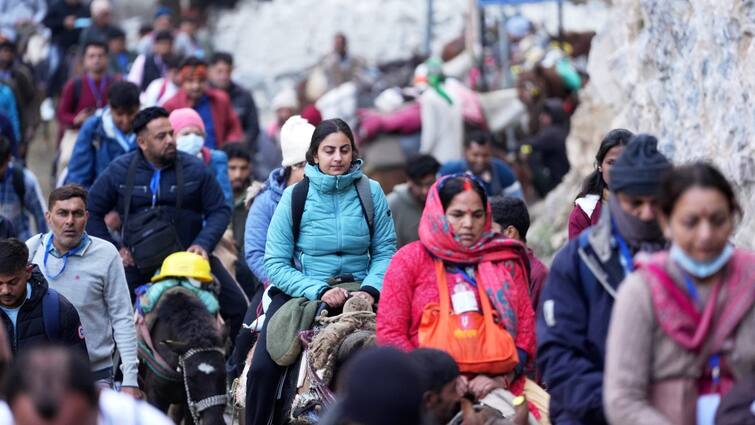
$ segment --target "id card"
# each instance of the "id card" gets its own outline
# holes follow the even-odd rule
[[[706,394],[697,398],[697,425],[714,425],[715,415],[721,400],[720,394]]]

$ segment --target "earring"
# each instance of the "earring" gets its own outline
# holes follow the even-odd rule
[[[598,172],[602,172],[602,167],[599,167],[597,168]]]

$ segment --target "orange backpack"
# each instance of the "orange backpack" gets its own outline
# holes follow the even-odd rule
[[[462,326],[462,315],[452,314],[450,306],[450,298],[444,265],[441,260],[436,260],[435,264],[440,303],[430,303],[424,308],[418,333],[420,347],[440,349],[448,353],[453,357],[462,373],[482,373],[492,375],[499,375],[511,372],[519,362],[517,351],[513,338],[503,327],[495,322],[492,305],[481,284],[477,286],[482,308],[482,315],[478,312],[465,313],[466,319],[472,321]]]

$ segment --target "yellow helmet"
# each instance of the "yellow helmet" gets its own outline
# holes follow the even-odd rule
[[[209,262],[199,255],[194,253],[186,252],[176,252],[165,258],[159,271],[151,280],[153,283],[170,277],[190,277],[206,283],[212,282],[212,277]]]

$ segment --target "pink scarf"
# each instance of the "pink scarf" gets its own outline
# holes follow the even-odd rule
[[[709,349],[713,353],[719,351],[725,339],[732,333],[743,318],[750,310],[755,302],[755,254],[741,250],[736,250],[734,255],[725,268],[724,277],[714,286],[702,312],[699,312],[687,293],[676,284],[665,270],[669,260],[667,252],[655,254],[638,266],[643,270],[651,291],[655,315],[663,331],[671,338],[687,350],[699,352],[709,339],[712,343]],[[722,309],[717,309],[718,299],[722,293],[725,298]]]
[[[486,205],[486,220],[484,230],[479,240],[469,247],[465,247],[457,241],[445,214],[440,198],[438,189],[442,182],[455,176],[447,176],[438,180],[430,189],[419,225],[419,237],[422,244],[433,256],[452,263],[463,264],[477,264],[479,280],[491,300],[507,331],[515,338],[517,333],[517,319],[512,304],[512,287],[514,279],[525,279],[525,287],[528,287],[528,275],[529,263],[525,247],[518,241],[506,238],[502,235],[491,231],[491,213],[490,204]]]

